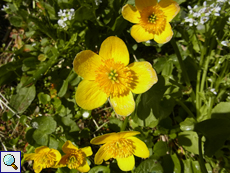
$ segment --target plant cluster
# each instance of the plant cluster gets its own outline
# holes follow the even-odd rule
[[[10,27],[0,25],[4,34],[0,33],[2,44],[0,48],[0,136],[1,150],[22,151],[22,172],[46,172],[69,173],[85,172],[94,173],[114,173],[125,172],[140,173],[145,172],[224,173],[230,171],[230,56],[229,48],[230,44],[230,3],[225,0],[190,0],[66,0],[6,0],[0,3],[2,21],[9,21]]]

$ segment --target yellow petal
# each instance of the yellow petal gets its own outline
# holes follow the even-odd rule
[[[172,0],[161,0],[159,3],[159,4],[161,7],[164,13],[167,17],[167,21],[169,22],[177,15],[180,10],[180,7],[178,3]]]
[[[135,164],[135,160],[133,155],[130,156],[126,158],[116,158],[119,168],[123,171],[130,171],[134,168]]]
[[[137,135],[138,134],[140,134],[140,132],[136,131],[123,131],[118,133],[120,139],[121,138],[126,138]]]
[[[91,169],[90,168],[86,160],[85,163],[85,164],[81,166],[80,166],[76,169],[81,172],[87,172]]]
[[[142,11],[142,9],[147,7],[150,6],[155,6],[157,4],[157,0],[135,0],[135,4],[136,8],[140,11]]]
[[[58,162],[58,166],[62,167],[66,166],[68,159],[70,155],[71,154],[67,154],[63,156],[62,157],[59,163]]]
[[[83,77],[84,79],[93,80],[95,79],[95,70],[101,65],[102,61],[101,62],[102,58],[100,56],[90,50],[85,50],[77,54],[75,58],[73,63],[74,71],[79,75]]]
[[[103,160],[107,161],[108,160],[113,157],[111,155],[110,153],[109,153],[107,149],[108,149],[108,148],[107,144],[105,144],[101,147],[100,148],[96,154],[94,160],[95,164],[102,164]]]
[[[62,147],[63,152],[67,154],[70,154],[78,150],[78,148],[74,145],[73,145],[71,141],[67,140],[69,141],[66,141]]]
[[[171,25],[168,23],[166,23],[166,26],[164,31],[159,35],[154,35],[154,40],[158,43],[162,44],[166,43],[170,41],[173,35],[173,30],[172,32]]]
[[[36,153],[49,152],[50,150],[50,148],[46,146],[39,146],[41,147],[37,147],[35,150],[35,154]]]
[[[143,158],[145,158],[149,157],[149,151],[145,143],[139,139],[135,137],[128,137],[130,138],[126,138],[131,140],[133,141],[136,148],[135,149],[133,154],[136,156]]]
[[[157,75],[155,71],[152,67],[152,66],[149,62],[145,61],[141,62],[135,62],[129,65],[128,67],[129,67],[131,71],[134,76],[133,79],[134,79],[133,83],[132,83],[130,88],[133,93],[139,94],[145,92],[151,88],[153,84],[155,84],[157,81],[158,80]]]
[[[114,36],[111,36],[109,37],[103,41],[103,42],[100,49],[99,54],[103,59],[114,59],[115,62],[122,62],[125,66],[129,64],[129,53],[127,48],[124,42],[119,38]]]
[[[86,147],[80,149],[85,153],[87,157],[92,155],[93,154],[92,150],[90,146]]]
[[[135,108],[135,104],[132,93],[130,90],[129,93],[127,95],[121,96],[110,97],[110,102],[115,112],[119,115],[123,116],[127,116],[131,114],[134,110]]]
[[[141,15],[140,17],[140,15],[139,11],[133,6],[129,4],[125,4],[127,5],[123,6],[122,10],[122,14],[124,18],[125,19],[132,23],[139,23]]]
[[[142,42],[150,40],[154,38],[154,35],[153,34],[146,31],[145,30],[143,27],[137,24],[133,26],[132,25],[131,31],[131,35],[136,41],[136,42],[140,43],[138,42]]]
[[[59,151],[55,149],[51,149],[49,153],[51,156],[52,154],[52,156],[54,160],[55,161],[57,162],[54,164],[56,164],[60,161],[61,157],[61,155]]]
[[[97,84],[93,81],[89,81],[84,79],[83,82],[82,80],[78,86],[75,97],[76,101],[77,104],[84,109],[88,110],[92,110],[93,109],[101,106],[106,102],[107,98],[108,98],[106,94],[99,89]]]
[[[90,141],[91,144],[98,145],[110,142],[116,140],[118,140],[120,138],[118,133],[107,133],[109,134],[105,134],[94,138]]]
[[[33,164],[33,168],[35,173],[40,173],[41,172],[44,167],[45,169],[44,165],[39,164],[41,163],[34,162]]]
[[[37,154],[33,153],[26,154],[28,153],[24,154],[24,159],[27,160],[35,160],[33,159],[37,156],[35,155]]]

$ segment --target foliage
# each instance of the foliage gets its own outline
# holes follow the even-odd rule
[[[192,172],[230,172],[230,146],[230,55],[229,51],[230,29],[230,4],[226,1],[222,0],[204,2],[199,0],[175,0],[180,6],[180,13],[170,22],[174,35],[170,42],[163,44],[158,44],[153,40],[137,43],[130,34],[130,29],[133,25],[123,18],[121,10],[125,4],[135,4],[135,0],[26,0],[4,0],[5,4],[1,12],[10,23],[11,27],[8,38],[2,45],[0,59],[0,104],[1,130],[0,134],[1,150],[21,150],[22,154],[33,153],[35,148],[45,146],[58,150],[63,156],[62,147],[65,142],[69,140],[81,148],[91,145],[93,154],[86,159],[91,169],[89,172],[117,173],[122,172],[117,165],[116,159],[111,159],[100,165],[94,164],[94,156],[100,146],[90,144],[91,139],[102,134],[124,131],[140,131],[140,135],[135,136],[146,144],[150,153],[150,157],[146,159],[135,157],[135,168],[131,172],[139,173],[144,172],[183,172],[187,173]],[[145,93],[134,96],[136,106],[134,112],[126,118],[116,114],[108,102],[104,105],[93,110],[85,110],[77,105],[75,99],[75,92],[82,78],[75,73],[72,65],[76,54],[83,50],[91,50],[98,54],[102,42],[109,36],[116,36],[122,39],[128,47],[131,63],[137,61],[147,61],[152,64],[157,73],[158,82]],[[65,167],[43,169],[44,172],[55,171],[59,173],[77,172],[77,170]],[[33,172],[32,163],[22,159],[23,172]]]

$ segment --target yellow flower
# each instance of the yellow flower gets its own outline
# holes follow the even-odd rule
[[[180,10],[179,6],[175,1],[171,0],[161,0],[158,4],[157,0],[135,0],[135,7],[131,5],[127,4],[122,8],[122,14],[124,18],[130,22],[135,24],[131,29],[131,35],[137,42],[141,42],[146,41],[153,39],[158,43],[162,44],[167,42],[171,40],[173,33],[171,26],[169,23],[177,14]]]
[[[110,96],[110,102],[114,109],[117,114],[124,116],[128,116],[134,111],[135,107],[135,103],[133,97],[132,92],[137,94],[145,92],[153,86],[157,81],[157,77],[156,73],[149,62],[144,61],[142,62],[135,62],[129,65],[129,53],[125,44],[122,40],[117,37],[112,36],[104,40],[102,44],[98,55],[90,50],[86,50],[79,53],[76,56],[73,63],[74,69],[76,73],[84,78],[84,79],[78,86],[75,97],[77,104],[81,107],[87,110],[91,110],[98,107],[102,106]]]
[[[58,164],[58,167],[60,167],[66,166],[70,169],[76,169],[81,172],[87,172],[91,169],[90,168],[87,162],[86,157],[91,155],[93,154],[91,148],[91,147],[78,148],[71,143],[71,141],[66,141],[62,148],[63,151],[66,155],[63,156]]]
[[[136,135],[141,133],[140,132],[134,131],[125,131],[123,132],[115,133],[111,133],[107,134],[94,138],[89,142],[96,145],[104,144],[98,151],[95,156],[94,160],[96,165],[97,164],[102,164],[103,160],[107,161],[108,159],[112,158],[116,159],[119,167],[122,171],[128,171],[132,170],[135,165],[135,162],[134,155],[140,157],[145,158],[149,157],[149,151],[145,143],[135,137],[132,136]]]
[[[58,150],[54,149],[51,149],[46,146],[42,146],[35,149],[35,153],[24,154],[25,161],[26,160],[34,160],[33,167],[35,173],[39,173],[41,172],[43,168],[48,168],[53,167],[60,161],[61,157],[61,155]]]

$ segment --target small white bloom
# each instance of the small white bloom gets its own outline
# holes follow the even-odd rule
[[[9,5],[5,5],[7,6],[3,5],[3,8],[1,8],[1,11],[7,11],[5,10],[9,9]]]
[[[63,28],[65,28],[67,26],[64,20],[60,19],[58,21],[58,25],[62,27]]]
[[[204,16],[200,18],[200,23],[202,24],[206,23],[209,19],[209,17],[208,16]]]
[[[217,91],[216,93],[215,88],[211,88],[210,90],[213,94],[217,95]]]
[[[83,118],[88,118],[90,115],[90,113],[86,111],[82,114]]]
[[[229,41],[221,41],[221,44],[224,46],[228,46]]]

